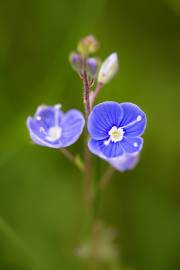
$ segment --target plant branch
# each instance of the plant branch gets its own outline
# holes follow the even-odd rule
[[[99,82],[96,87],[95,91],[93,93],[90,106],[91,106],[91,110],[92,109],[94,102],[100,91],[103,85],[103,84]]]
[[[103,190],[106,188],[110,181],[112,176],[115,171],[115,169],[111,166],[109,166],[104,174],[100,180],[99,184],[102,191]]]
[[[85,199],[88,205],[90,206],[92,201],[93,196],[92,187],[92,173],[91,158],[91,154],[89,150],[87,145],[88,135],[87,129],[86,128],[85,135],[85,147],[84,158],[85,162],[84,179],[84,191]],[[91,110],[89,97],[90,89],[88,78],[86,70],[86,58],[84,58],[83,63],[83,75],[82,73],[83,86],[84,108],[85,106],[86,119],[90,113]]]
[[[88,134],[86,130],[85,139],[85,151],[84,155],[85,161],[84,181],[84,193],[85,199],[88,205],[91,206],[92,201],[93,197],[92,182],[92,156],[88,148],[87,143]]]
[[[60,150],[63,155],[71,162],[74,163],[75,167],[76,165],[78,169],[82,172],[84,171],[84,165],[82,161],[79,156],[75,156],[70,152],[66,149],[65,148],[61,148]]]
[[[89,97],[90,88],[87,75],[86,68],[86,59],[84,59],[84,68],[82,76],[83,82],[83,86],[84,90],[83,97],[84,105],[86,114],[86,118],[87,118],[91,110],[90,106],[90,102]]]

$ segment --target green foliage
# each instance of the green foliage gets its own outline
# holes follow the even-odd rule
[[[180,108],[179,104],[180,96],[179,86],[180,82],[180,8],[177,0],[128,1],[124,0],[79,0],[73,1],[43,0],[9,0],[0,2],[0,118],[1,122],[0,145],[0,270],[58,270],[75,270],[88,269],[87,265],[75,256],[75,249],[83,241],[85,208],[83,204],[81,175],[58,151],[39,147],[30,143],[29,136],[25,126],[26,117],[33,112],[39,104],[50,104],[62,103],[64,110],[74,107],[83,110],[82,101],[82,87],[78,78],[69,65],[68,56],[80,38],[93,33],[101,42],[101,56],[103,60],[110,51],[117,51],[120,59],[120,71],[110,84],[104,87],[98,98],[104,101],[111,99],[121,102],[130,101],[136,103],[147,113],[148,127],[144,137],[145,141],[141,162],[134,171],[123,174],[116,173],[109,187],[106,191],[101,214],[106,224],[115,227],[118,233],[118,244],[120,252],[119,266],[113,267],[120,270],[120,261],[125,269],[144,270],[180,270],[179,250],[180,246],[180,185],[179,181],[180,167],[180,129],[179,122]],[[71,149],[74,153],[78,152],[82,153],[82,138]],[[101,161],[102,170],[107,166]]]

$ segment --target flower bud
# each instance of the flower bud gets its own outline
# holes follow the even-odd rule
[[[87,68],[87,72],[90,77],[92,78],[96,78],[99,68],[100,64],[100,61],[98,59],[94,58],[88,58],[86,64]]]
[[[83,66],[82,61],[82,59],[80,55],[74,52],[72,52],[69,57],[69,60],[73,69],[79,73],[77,74],[80,74],[82,70],[82,64]]]
[[[95,37],[92,35],[88,35],[90,36],[87,36],[83,38],[79,41],[77,49],[79,53],[83,55],[87,55],[95,53],[98,49],[99,48],[99,44]]]
[[[118,58],[117,53],[112,53],[102,64],[100,68],[100,70],[98,76],[98,82],[104,84],[108,83],[115,75],[117,72],[119,67],[118,62]]]

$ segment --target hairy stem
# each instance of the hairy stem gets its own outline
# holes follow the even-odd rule
[[[87,118],[91,110],[89,97],[90,89],[87,75],[86,68],[86,59],[84,59],[84,68],[82,76],[83,82],[84,93],[83,94],[84,97],[83,98],[84,104],[86,115]]]
[[[91,158],[91,154],[89,150],[87,145],[88,141],[88,132],[86,129],[85,134],[85,148],[84,157],[85,161],[84,180],[84,191],[85,199],[88,205],[90,206],[92,201],[93,194],[92,189],[92,173]],[[83,81],[83,88],[84,104],[86,115],[86,119],[90,113],[91,109],[90,106],[90,102],[89,98],[90,88],[86,70],[86,58],[84,58],[83,64],[84,64],[82,77]]]

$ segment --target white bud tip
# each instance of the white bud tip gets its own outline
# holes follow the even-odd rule
[[[61,104],[57,104],[53,107],[56,109],[61,109],[62,105]]]
[[[98,82],[104,84],[108,82],[114,77],[118,70],[119,66],[118,62],[118,58],[117,53],[113,53],[109,56],[108,56],[102,64],[98,75]]]

